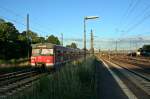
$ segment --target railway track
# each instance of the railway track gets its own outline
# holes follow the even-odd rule
[[[8,96],[10,96],[14,94],[22,91],[27,88],[28,88],[34,84],[34,83],[38,81],[38,79],[42,77],[43,76],[47,75],[46,71],[45,73],[44,70],[42,72],[40,68],[35,68],[37,69],[30,69],[28,70],[15,72],[2,75],[0,75],[0,98],[4,98]]]
[[[149,62],[150,64],[150,58],[140,57],[128,57],[131,59],[137,61],[145,62]]]
[[[114,58],[116,59],[110,59],[113,61],[117,63],[127,64],[125,65],[130,66],[132,67],[130,68],[134,67],[132,68],[139,72],[143,73],[150,76],[150,66],[136,62],[130,61],[131,60],[126,60],[118,58]]]
[[[138,68],[134,70],[135,69],[131,69],[122,65],[116,61],[114,61],[112,62],[123,68],[141,77],[145,79],[146,80],[150,81],[150,80],[149,76],[147,76],[149,72],[142,68]],[[127,67],[128,64],[131,66],[133,64],[129,63],[126,64],[125,61],[123,61]],[[138,67],[138,66],[137,65],[137,67]],[[137,70],[138,69],[140,70]]]
[[[148,95],[150,96],[150,76],[146,75],[143,74],[143,73],[135,71],[134,69],[131,69],[125,66],[128,66],[126,65],[123,66],[123,64],[118,63],[112,60],[111,60],[104,58],[99,58],[102,60],[106,63],[110,65],[114,68],[114,67],[118,70],[124,75],[137,86],[141,89]]]
[[[119,55],[117,56],[112,56],[115,58],[121,58],[119,59],[129,60],[133,62],[145,64],[150,64],[150,58],[146,57],[137,57],[125,56]]]

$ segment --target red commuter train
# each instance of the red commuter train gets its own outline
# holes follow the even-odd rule
[[[44,66],[48,67],[53,68],[58,65],[74,60],[78,58],[83,57],[84,53],[83,54],[83,50],[70,48],[64,47],[62,46],[49,43],[40,43],[38,44],[32,44],[32,48],[31,63],[32,66]]]

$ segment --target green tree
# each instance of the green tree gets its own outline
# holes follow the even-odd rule
[[[4,42],[9,41],[16,41],[19,34],[19,32],[12,23],[8,22],[2,22],[1,20],[0,25],[0,40],[2,41],[6,41]]]
[[[24,30],[23,32],[19,34],[18,39],[20,41],[27,42],[27,38],[26,33]]]
[[[71,48],[77,48],[77,47],[76,43],[71,43]]]
[[[71,45],[66,45],[66,47],[73,48],[77,48],[77,47],[76,43],[71,43]]]
[[[19,48],[19,44],[17,44],[17,40],[19,33],[19,32],[11,22],[5,22],[5,20],[1,19],[0,20],[0,58],[3,59],[8,59],[16,57],[18,57],[19,53],[18,52]]]
[[[144,51],[149,52],[150,52],[150,45],[144,45],[142,48]]]
[[[143,52],[143,48],[139,48],[138,50],[139,52]]]
[[[0,18],[0,23],[5,23],[5,20]]]
[[[66,47],[71,48],[71,46],[70,45],[66,45]]]
[[[46,41],[49,43],[56,44],[56,45],[60,45],[60,42],[57,36],[56,38],[54,35],[50,35]]]
[[[45,38],[43,37],[37,37],[37,43],[44,43],[45,42]]]
[[[29,31],[26,35],[26,31],[23,31],[18,37],[19,40],[22,41],[29,42],[29,41],[34,44],[37,43],[44,42],[45,41],[44,37],[38,37],[37,33],[36,33],[32,31]]]

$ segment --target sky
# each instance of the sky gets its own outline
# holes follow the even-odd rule
[[[83,21],[85,16],[99,16],[99,19],[87,20],[86,23],[87,47],[90,48],[90,34],[91,28],[95,36],[94,38],[95,40],[94,45],[95,43],[95,48],[100,49],[98,48],[105,49],[115,49],[116,45],[115,41],[124,41],[123,44],[119,43],[122,49],[129,49],[131,45],[129,42],[131,40],[137,40],[137,43],[132,42],[133,48],[140,47],[144,44],[149,44],[150,36],[150,4],[149,0],[0,0],[0,18],[2,18],[13,23],[17,28],[21,32],[26,30],[26,16],[28,12],[30,19],[30,30],[37,32],[39,36],[43,36],[45,37],[52,34],[60,38],[62,32],[64,37],[64,45],[69,44],[73,42],[77,43],[78,47],[83,48]],[[142,38],[142,42],[140,38]]]

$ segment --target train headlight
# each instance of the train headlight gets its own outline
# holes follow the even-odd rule
[[[35,57],[31,57],[31,61],[33,59],[35,59]]]
[[[35,62],[35,57],[31,57],[31,61],[32,63]]]
[[[51,62],[51,60],[46,60],[46,62]]]

